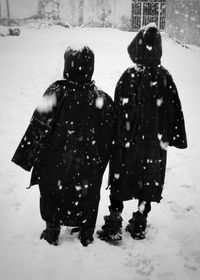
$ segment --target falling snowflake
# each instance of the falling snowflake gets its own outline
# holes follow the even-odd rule
[[[126,148],[129,148],[130,146],[130,142],[127,142],[125,145]]]
[[[122,103],[124,105],[128,103],[129,102],[129,98],[123,98]]]
[[[152,46],[147,45],[147,47],[146,45],[147,50],[151,51],[152,50]]]
[[[79,191],[82,189],[81,186],[75,186],[75,188],[78,192]]]
[[[115,179],[119,179],[120,175],[121,174],[115,173],[114,176]]]
[[[68,130],[68,132],[70,135],[74,133],[76,131],[70,130]]]
[[[58,184],[57,182],[59,190],[62,190],[63,186],[62,188],[61,180],[58,180]]]
[[[103,97],[98,97],[95,102],[95,104],[98,109],[102,109],[102,108],[104,105],[104,101]]]
[[[126,123],[126,128],[129,132],[131,128],[130,122],[128,120]]]
[[[157,81],[151,81],[150,83],[150,87],[156,86],[157,85]]]
[[[163,150],[167,150],[169,143],[167,142],[160,141],[160,146]]]
[[[157,135],[159,140],[163,139],[162,138],[162,134],[159,134]]]
[[[161,99],[157,99],[157,106],[160,107],[161,106],[163,102],[163,98],[159,98]]]

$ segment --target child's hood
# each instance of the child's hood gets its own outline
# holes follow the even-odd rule
[[[68,80],[79,84],[87,83],[91,82],[92,77],[94,70],[94,54],[92,50],[87,46],[85,45],[81,45],[83,46],[69,46],[66,50],[64,56],[64,66],[63,77]]]
[[[159,65],[160,63],[161,58],[162,54],[162,44],[161,35],[155,23],[151,23],[139,30],[139,31],[134,38],[128,47],[128,52],[131,59],[134,63],[145,65]]]

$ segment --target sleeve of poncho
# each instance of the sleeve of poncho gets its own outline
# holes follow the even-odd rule
[[[25,170],[30,171],[48,140],[50,134],[51,134],[54,124],[57,105],[57,94],[59,87],[55,82],[46,90],[39,105],[34,112],[30,121],[30,123],[16,150],[12,159],[12,163],[13,162],[18,165]]]

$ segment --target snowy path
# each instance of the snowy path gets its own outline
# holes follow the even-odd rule
[[[199,77],[200,69],[200,48],[185,49],[175,44],[164,35],[163,65],[170,70],[177,85],[185,116],[188,136],[189,148],[185,150],[170,149],[169,153],[165,189],[163,194],[164,198],[160,205],[155,204],[149,217],[149,226],[146,241],[134,241],[124,231],[122,244],[118,247],[107,244],[95,238],[95,242],[87,248],[82,247],[77,239],[69,235],[69,229],[63,227],[60,239],[60,246],[56,247],[50,246],[38,238],[43,228],[44,224],[39,215],[39,198],[37,186],[27,191],[25,188],[28,184],[30,175],[9,162],[13,153],[27,126],[32,113],[46,87],[56,79],[61,78],[63,67],[63,52],[69,43],[84,40],[92,46],[96,55],[95,81],[113,97],[114,87],[122,72],[131,64],[126,51],[126,47],[133,37],[133,33],[110,29],[79,29],[69,30],[62,28],[52,27],[48,29],[23,29],[20,37],[14,38],[5,37],[0,39],[0,157],[0,268],[2,280],[68,280],[75,279],[88,280],[92,279],[101,280],[195,280],[200,279],[200,225],[199,221],[200,211],[200,190],[199,186],[200,178],[199,165],[200,151],[199,147],[200,127],[199,107],[200,103],[200,81]],[[105,190],[107,177],[105,173],[105,175],[97,225],[99,229],[103,222],[103,215],[107,214],[108,194]],[[126,202],[123,216],[125,225],[136,205],[136,201]]]

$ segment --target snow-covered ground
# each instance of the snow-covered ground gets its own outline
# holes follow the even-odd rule
[[[118,246],[110,245],[96,238],[93,244],[86,248],[82,246],[77,238],[69,235],[69,228],[62,227],[59,246],[54,247],[39,239],[40,234],[44,227],[44,222],[40,219],[39,208],[39,194],[37,186],[25,190],[29,183],[30,174],[11,163],[11,158],[28,124],[33,111],[45,89],[54,81],[61,78],[63,67],[63,53],[68,44],[79,41],[88,43],[94,50],[96,57],[96,62],[94,78],[99,86],[106,91],[113,97],[115,85],[121,74],[131,64],[126,49],[134,34],[112,29],[88,29],[84,28],[66,29],[59,27],[53,27],[42,29],[22,29],[20,37],[0,37],[0,186],[0,276],[2,280],[68,280],[75,279],[88,280],[92,279],[101,280],[195,280],[200,279],[200,185],[199,157],[200,121],[199,113],[200,99],[200,48],[194,47],[187,49],[175,44],[163,33],[163,65],[170,70],[177,85],[185,116],[189,147],[186,151],[170,148],[168,155],[168,162],[165,187],[161,204],[153,204],[152,211],[149,216],[147,238],[142,241],[134,241],[124,230],[122,244]],[[105,190],[107,178],[107,172],[105,173],[97,224],[97,230],[103,223],[103,215],[107,214],[109,192]],[[123,217],[125,226],[132,213],[136,208],[136,201],[125,202]]]

